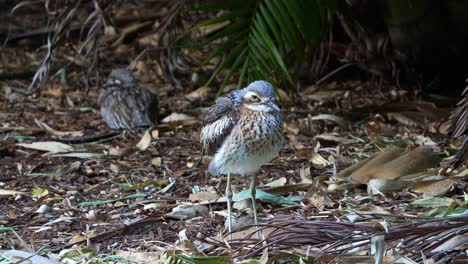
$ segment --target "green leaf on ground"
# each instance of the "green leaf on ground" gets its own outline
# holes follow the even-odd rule
[[[279,196],[276,196],[261,190],[256,189],[256,199],[271,203],[283,205],[294,205],[299,206],[299,204],[295,202],[290,200],[290,199]],[[251,198],[251,195],[250,190],[245,190],[234,195],[233,200],[234,201],[238,201]]]
[[[87,207],[101,205],[114,202],[128,200],[141,198],[145,198],[147,195],[148,194],[138,193],[136,194],[135,194],[127,196],[120,198],[108,200],[99,201],[83,202],[78,204],[79,207]]]
[[[437,197],[431,197],[429,198],[424,198],[416,200],[411,203],[411,205],[419,207],[428,208],[433,208],[448,207],[455,203],[455,200],[451,198]]]

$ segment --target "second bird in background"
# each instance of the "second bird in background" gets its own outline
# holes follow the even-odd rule
[[[159,114],[159,101],[157,96],[139,84],[132,74],[130,70],[122,68],[112,70],[110,74],[109,78],[103,86],[98,99],[98,103],[100,106],[100,112],[103,119],[110,128],[115,129],[130,129],[142,127],[148,127],[157,123]]]

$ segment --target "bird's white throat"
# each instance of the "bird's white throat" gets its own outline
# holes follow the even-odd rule
[[[273,110],[272,108],[264,104],[244,104],[245,107],[253,111],[262,112],[272,112]]]

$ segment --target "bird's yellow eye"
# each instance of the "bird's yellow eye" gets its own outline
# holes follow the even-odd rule
[[[251,96],[251,101],[254,102],[260,102],[260,99],[257,95],[253,94]]]

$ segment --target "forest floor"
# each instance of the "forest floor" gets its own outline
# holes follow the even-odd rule
[[[280,225],[294,225],[305,229],[287,230],[297,240],[274,240],[272,230],[264,229],[265,242],[258,242],[255,236],[249,238],[252,211],[248,203],[240,201],[234,205],[234,227],[242,227],[231,240],[225,234],[226,205],[224,195],[226,177],[211,177],[207,172],[208,157],[200,161],[199,134],[207,107],[213,104],[214,96],[150,83],[161,99],[162,124],[147,131],[111,131],[101,120],[96,102],[98,90],[93,88],[87,93],[73,82],[54,79],[37,97],[24,97],[11,85],[3,83],[0,101],[0,250],[17,249],[55,257],[60,253],[61,261],[104,260],[125,263],[124,259],[142,263],[159,263],[172,258],[182,262],[194,257],[219,256],[213,263],[226,263],[231,257],[235,260],[256,259],[263,263],[287,255],[330,262],[337,261],[337,255],[346,263],[374,263],[369,253],[372,233],[387,232],[385,251],[387,261],[398,259],[398,254],[387,253],[392,249],[416,261],[425,257],[437,259],[467,257],[456,232],[466,232],[466,170],[446,172],[443,168],[455,151],[456,142],[447,141],[445,122],[457,99],[430,95],[371,82],[352,81],[333,81],[321,87],[302,87],[300,96],[282,98],[280,102],[284,116],[286,143],[278,158],[264,167],[258,176],[259,189],[271,194],[260,193],[258,207],[261,223],[270,223],[270,228]],[[427,230],[409,235],[394,229],[410,223],[448,223],[447,217],[461,217],[450,224],[455,224],[430,236]],[[375,162],[359,173],[339,172],[377,153],[393,153],[383,161]],[[233,177],[234,194],[247,189],[249,178]],[[298,236],[315,223],[317,229],[304,238]],[[407,243],[420,237],[420,245]]]

